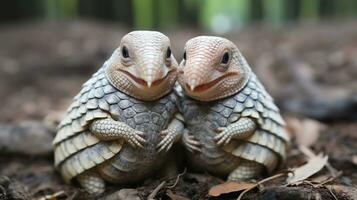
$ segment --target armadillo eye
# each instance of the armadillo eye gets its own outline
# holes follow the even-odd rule
[[[171,50],[169,46],[166,53],[166,57],[168,60],[171,56]]]
[[[229,60],[230,57],[228,52],[224,53],[224,54],[221,61],[222,64],[226,64],[230,61]]]
[[[186,60],[186,50],[183,55],[183,59]]]
[[[123,46],[122,49],[122,56],[125,58],[129,58],[129,54],[128,50],[126,46]]]

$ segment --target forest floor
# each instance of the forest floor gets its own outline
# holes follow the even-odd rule
[[[277,29],[261,26],[251,27],[224,35],[236,43],[260,79],[275,99],[287,122],[287,127],[293,140],[286,162],[279,171],[274,173],[279,175],[256,185],[250,183],[232,184],[206,174],[199,174],[181,169],[182,174],[168,179],[156,179],[148,180],[135,187],[125,189],[112,186],[99,198],[108,199],[145,199],[149,196],[155,199],[237,199],[242,192],[246,192],[242,199],[357,199],[357,33],[357,24],[353,22],[329,22],[331,23],[290,25]],[[77,21],[57,24],[37,23],[28,23],[0,26],[0,155],[0,199],[95,199],[76,187],[65,184],[54,168],[51,141],[55,134],[55,128],[75,94],[80,90],[80,86],[105,60],[119,43],[122,36],[130,30],[110,24]],[[170,31],[164,32],[171,38],[174,54],[179,61],[185,41],[203,33],[196,30],[183,28],[178,31]],[[304,174],[315,174],[292,184],[287,184],[286,179],[289,170],[303,166],[307,161],[314,166],[304,170]],[[320,153],[328,156],[328,162],[322,161],[324,157],[311,155]],[[252,187],[250,191],[243,190]]]

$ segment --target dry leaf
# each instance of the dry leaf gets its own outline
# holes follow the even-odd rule
[[[209,196],[213,196],[215,197],[219,196],[223,194],[231,193],[232,192],[236,192],[240,191],[245,190],[254,186],[254,183],[240,182],[229,181],[218,185],[216,185],[210,188],[209,192]]]
[[[355,187],[351,186],[337,185],[332,185],[332,189],[337,193],[344,193],[352,199],[357,199],[357,189],[356,191]]]
[[[298,145],[306,146],[308,147],[314,144],[317,140],[319,136],[320,131],[324,130],[325,129],[325,125],[315,120],[310,119],[306,118],[301,120],[296,118],[287,118],[287,123],[288,129],[290,132],[292,136],[294,136]]]
[[[319,171],[327,164],[328,156],[324,156],[324,158],[320,153],[320,155],[309,158],[308,162],[305,164],[293,170],[293,173],[289,174],[289,178],[288,176],[287,181],[289,184],[297,183],[296,182],[302,181],[313,175]]]

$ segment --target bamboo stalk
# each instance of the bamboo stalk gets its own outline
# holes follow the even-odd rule
[[[176,0],[158,0],[158,6],[159,4],[158,11],[159,11],[158,15],[159,27],[162,28],[169,28],[174,26],[177,25],[178,21],[178,1]]]
[[[300,1],[299,10],[299,18],[303,20],[317,20],[319,17],[319,5],[320,1],[318,0],[302,0]]]
[[[284,11],[284,1],[282,0],[263,0],[263,15],[264,21],[270,24],[272,24],[276,26],[280,26],[284,21],[285,14]]]
[[[134,25],[137,28],[149,28],[149,29],[154,27],[154,1],[152,0],[134,0],[132,1],[133,5]]]
[[[249,21],[251,17],[251,5],[250,0],[227,0],[223,1],[213,0],[204,0],[201,5],[200,16],[200,23],[204,28],[212,30],[218,33],[223,33],[232,29],[242,27],[240,26],[246,25]]]
[[[77,10],[78,2],[77,0],[57,0],[58,2],[58,14],[60,18],[68,18],[72,17],[77,16],[78,8]]]

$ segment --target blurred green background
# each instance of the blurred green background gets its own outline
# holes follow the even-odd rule
[[[223,33],[240,28],[247,25],[252,24],[262,23],[274,26],[280,26],[291,22],[302,21],[317,21],[335,19],[353,18],[357,16],[357,1],[353,0],[14,0],[10,1],[3,1],[0,10],[0,23],[7,23],[28,20],[44,20],[59,21],[75,19],[79,18],[84,19],[93,19],[120,23],[134,28],[147,29],[169,29],[184,26],[193,26],[218,33]]]

